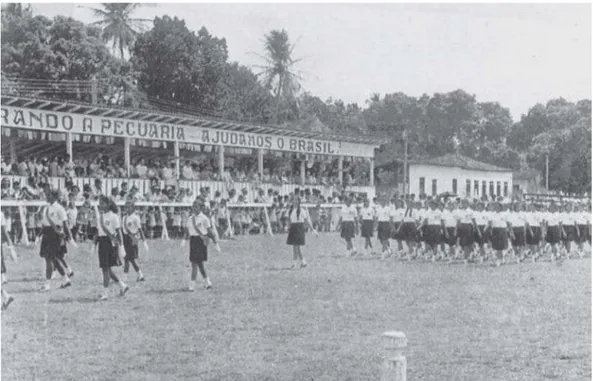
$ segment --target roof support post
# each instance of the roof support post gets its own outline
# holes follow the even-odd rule
[[[131,172],[130,151],[130,138],[125,136],[124,141],[124,160],[127,176],[129,179],[131,176]]]
[[[258,148],[260,149],[257,149],[258,161],[258,172],[260,176],[260,178],[263,178],[264,170],[264,152],[262,148]]]
[[[369,183],[370,187],[374,187],[374,158],[372,157],[369,159],[370,163],[370,170],[369,174],[370,178],[369,179]]]
[[[218,148],[218,167],[220,179],[223,180],[224,170],[224,147],[223,145],[219,145]]]
[[[300,169],[300,177],[301,185],[305,186],[305,172],[306,164],[305,166],[306,156],[304,155],[301,156]]]
[[[70,157],[71,160],[73,160],[73,153],[72,155],[73,147],[73,140],[72,133],[69,131],[65,133],[66,135],[66,152]]]
[[[339,185],[342,186],[343,186],[343,157],[341,154],[338,158],[338,177]]]
[[[179,141],[175,139],[174,143],[174,147],[173,145],[174,151],[175,165],[176,179],[179,180],[180,178],[180,150]]]

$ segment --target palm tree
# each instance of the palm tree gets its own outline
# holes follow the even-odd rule
[[[132,13],[138,8],[145,4],[137,3],[102,3],[103,9],[91,8],[95,16],[102,19],[91,24],[97,25],[102,27],[102,37],[105,42],[113,42],[113,47],[114,52],[119,50],[121,59],[124,59],[124,51],[130,49],[134,43],[138,33],[142,32],[145,22],[149,22],[152,20],[146,19],[132,18]]]
[[[276,104],[275,121],[277,121],[281,100],[284,99],[290,102],[296,102],[296,96],[301,88],[299,81],[304,80],[294,69],[295,64],[303,59],[293,59],[292,54],[296,44],[290,44],[288,33],[284,29],[280,30],[273,30],[264,36],[264,47],[265,55],[257,55],[265,61],[265,65],[254,65],[262,70],[257,77],[262,77],[264,86],[271,91],[275,98]]]

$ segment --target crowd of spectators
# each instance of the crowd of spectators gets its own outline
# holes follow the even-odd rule
[[[100,155],[93,159],[83,158],[74,160],[67,154],[63,156],[43,157],[19,157],[16,161],[11,162],[2,157],[1,168],[2,175],[15,175],[27,177],[34,177],[38,182],[42,182],[49,177],[59,177],[124,178],[157,179],[168,181],[172,184],[177,178],[175,160],[164,158],[148,159],[142,158],[132,163],[128,171],[125,165],[123,157],[114,157],[107,155]],[[184,180],[215,181],[223,181],[227,183],[242,182],[250,183],[317,185],[334,186],[339,184],[338,168],[337,161],[329,163],[316,163],[305,166],[305,180],[303,184],[300,171],[300,162],[293,162],[291,166],[282,161],[265,163],[263,174],[259,174],[256,159],[250,158],[246,160],[235,160],[232,166],[225,167],[221,177],[218,166],[214,159],[209,159],[198,162],[191,160],[181,160],[179,179]],[[344,167],[343,172],[343,184],[347,186],[360,185],[369,185],[369,172],[365,165],[356,165],[352,164]]]

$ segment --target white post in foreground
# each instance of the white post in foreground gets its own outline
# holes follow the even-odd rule
[[[407,381],[407,362],[406,358],[403,354],[403,350],[407,347],[407,340],[406,335],[402,332],[393,331],[391,332],[385,332],[383,336],[385,343],[385,357],[382,372],[381,381]]]

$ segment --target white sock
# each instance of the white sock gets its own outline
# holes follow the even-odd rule
[[[51,284],[51,280],[47,280],[46,278],[45,284],[45,288],[48,289],[49,289]]]
[[[126,285],[123,281],[123,280],[120,279],[118,283],[119,283],[120,286],[123,290],[126,286]]]
[[[103,287],[100,295],[102,296],[100,297],[107,297],[108,295],[108,288]]]
[[[67,274],[63,276],[63,280],[65,284],[66,283],[70,282],[70,279],[68,275]]]
[[[138,276],[142,278],[143,276],[143,274],[141,270],[138,271]]]
[[[211,286],[211,283],[208,277],[206,278],[205,279],[205,283],[207,286]]]

